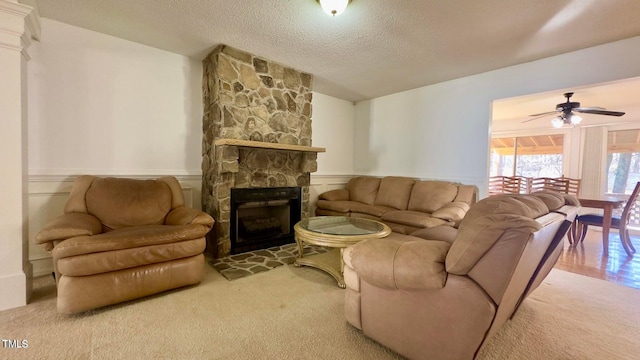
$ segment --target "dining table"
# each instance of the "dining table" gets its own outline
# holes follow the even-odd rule
[[[623,206],[627,200],[627,196],[603,195],[598,196],[580,197],[579,201],[582,207],[603,209],[602,239],[603,247],[603,255],[608,257],[609,239],[609,235],[611,226],[613,211]],[[572,234],[576,234],[575,230]]]

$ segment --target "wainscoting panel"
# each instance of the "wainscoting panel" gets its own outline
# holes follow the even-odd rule
[[[41,249],[34,241],[35,236],[49,221],[62,214],[72,186],[76,176],[30,176],[29,181],[29,194],[28,198],[29,214],[29,223],[28,227],[29,237],[29,259],[33,266],[33,276],[40,276],[49,274],[53,272],[53,265],[50,253]],[[315,214],[315,205],[320,194],[329,190],[345,188],[348,181],[353,175],[312,175],[310,187],[310,214]],[[186,205],[194,208],[201,209],[201,176],[175,176],[182,186]],[[145,179],[154,179],[160,176],[122,175],[118,177]]]
[[[29,216],[28,226],[29,242],[29,260],[33,266],[33,276],[40,276],[53,273],[53,265],[50,253],[43,250],[35,243],[35,236],[49,221],[62,214],[73,183],[76,176],[30,176],[29,181],[29,192],[28,196]],[[201,176],[176,176],[182,187],[186,206],[201,209]],[[154,179],[161,176],[120,175],[120,177],[143,179]]]

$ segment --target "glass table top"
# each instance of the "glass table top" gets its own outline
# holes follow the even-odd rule
[[[303,229],[314,232],[332,235],[361,235],[374,234],[384,230],[384,225],[378,222],[372,220],[339,216],[321,216],[301,220],[299,224]]]

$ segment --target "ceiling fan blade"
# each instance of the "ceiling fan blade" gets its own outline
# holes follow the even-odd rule
[[[560,110],[556,110],[552,111],[541,113],[529,115],[531,117],[538,117],[548,115],[554,114],[560,112]]]
[[[625,112],[611,111],[595,108],[575,108],[572,110],[581,113],[585,113],[601,115],[616,116],[621,116],[625,114]]]
[[[548,112],[539,114],[529,115],[532,117],[523,121],[521,122],[524,123],[534,120],[550,115],[555,114],[561,112],[559,111],[551,111],[553,112]]]
[[[574,108],[574,110],[582,111],[587,110],[606,110],[606,108],[600,107],[576,107],[578,108]]]

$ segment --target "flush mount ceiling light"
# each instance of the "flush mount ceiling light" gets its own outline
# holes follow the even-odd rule
[[[339,15],[344,12],[347,6],[352,0],[316,0],[321,6],[324,12],[330,15],[334,16]]]

